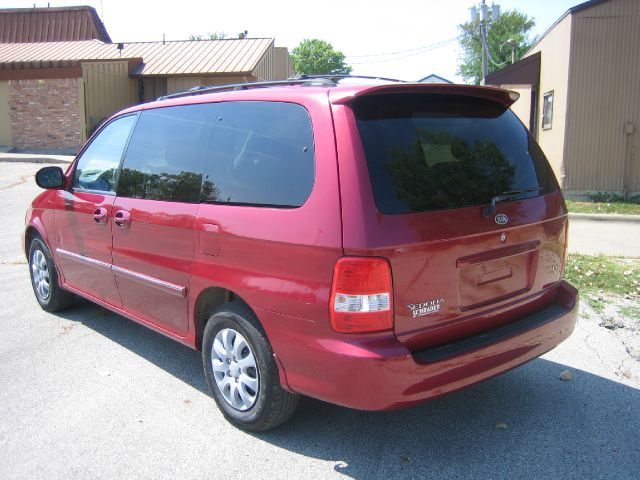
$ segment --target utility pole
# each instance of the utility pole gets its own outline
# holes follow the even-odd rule
[[[516,50],[518,45],[517,41],[513,39],[509,39],[506,43],[510,46],[511,50],[511,62],[512,64],[516,62]]]
[[[489,57],[487,35],[487,28],[490,22],[497,21],[500,15],[500,6],[492,3],[491,8],[491,18],[489,15],[489,8],[486,4],[486,0],[481,0],[481,3],[477,6],[475,5],[469,8],[471,24],[479,21],[480,25],[480,36],[482,47],[482,67],[483,79],[482,84],[484,84],[484,78],[488,75],[489,71],[488,65]]]
[[[480,28],[482,43],[482,60],[483,82],[489,72],[488,67],[488,59],[487,32],[487,27],[488,15],[487,11],[488,9],[485,0],[482,0],[480,7]]]

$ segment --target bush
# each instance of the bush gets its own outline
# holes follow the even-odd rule
[[[588,192],[587,195],[590,201],[594,202],[611,203],[627,203],[640,204],[640,194],[630,197],[629,201],[625,201],[622,195],[616,193],[606,192]]]

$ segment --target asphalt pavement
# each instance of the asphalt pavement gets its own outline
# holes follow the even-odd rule
[[[447,478],[499,479],[528,478],[638,478],[640,459],[640,386],[638,362],[630,361],[625,347],[614,332],[598,326],[597,317],[581,317],[573,337],[542,358],[471,388],[407,410],[391,412],[360,412],[305,398],[297,415],[280,429],[262,434],[246,434],[225,422],[207,391],[199,353],[86,301],[61,314],[48,314],[39,308],[30,287],[27,265],[19,241],[25,209],[38,190],[32,179],[40,164],[0,163],[0,279],[0,330],[0,479],[185,478],[321,479],[330,478],[381,479]],[[569,369],[574,379],[562,382],[558,376]]]
[[[569,252],[593,255],[600,254],[623,257],[640,257],[640,216],[592,215],[580,215],[574,214],[570,216],[569,237]]]

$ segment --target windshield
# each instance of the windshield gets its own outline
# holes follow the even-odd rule
[[[555,179],[544,155],[534,140],[512,111],[495,102],[477,98],[458,95],[426,94],[391,94],[366,96],[356,101],[353,106],[364,148],[377,206],[382,213],[395,214],[450,209],[489,204],[492,198],[507,192],[525,191],[512,198],[519,199],[550,193],[556,189]]]

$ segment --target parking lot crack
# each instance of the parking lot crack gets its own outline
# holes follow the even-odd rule
[[[607,366],[597,349],[592,346],[588,341],[592,334],[588,334],[583,340],[583,342],[587,347],[590,350],[595,354],[599,361],[602,367],[607,368]]]

